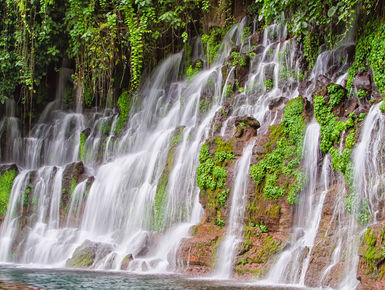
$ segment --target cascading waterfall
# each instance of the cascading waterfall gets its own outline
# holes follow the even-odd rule
[[[232,189],[232,196],[230,212],[226,234],[224,239],[219,246],[217,254],[216,272],[215,276],[221,278],[231,278],[232,266],[238,245],[242,241],[243,219],[245,212],[247,197],[247,186],[250,176],[244,172],[249,172],[250,163],[255,140],[253,140],[244,148],[242,156],[237,162],[235,169],[236,175],[234,185]]]
[[[287,102],[300,94],[298,43],[288,37],[287,28],[282,24],[272,24],[265,29],[261,45],[253,48],[242,38],[244,20],[228,31],[211,67],[206,67],[188,80],[180,80],[183,52],[170,56],[160,64],[144,84],[138,96],[139,102],[132,106],[125,130],[118,136],[116,129],[119,116],[109,109],[102,112],[86,112],[82,114],[78,105],[76,113],[58,110],[64,85],[59,87],[55,101],[48,105],[28,137],[22,138],[19,121],[14,116],[14,104],[9,100],[6,114],[0,122],[1,160],[5,162],[16,162],[19,172],[14,181],[6,215],[0,229],[0,261],[63,267],[78,247],[90,243],[99,248],[98,257],[90,268],[124,270],[135,272],[158,272],[176,271],[184,266],[177,255],[182,239],[188,237],[191,227],[199,223],[203,214],[195,178],[201,144],[212,135],[213,120],[225,105],[231,105],[231,112],[219,129],[221,136],[232,137],[235,119],[245,115],[252,116],[262,124],[258,135],[264,135],[271,125],[279,123],[282,117],[281,110]],[[324,204],[331,182],[344,178],[340,174],[332,181],[330,155],[323,156],[322,171],[318,165],[322,161],[319,146],[320,126],[313,120],[307,127],[303,148],[304,170],[309,178],[295,212],[294,229],[288,244],[270,270],[264,283],[306,285],[307,272],[310,264]],[[359,143],[353,152],[355,198],[359,204],[366,204],[375,224],[384,213],[378,211],[384,185],[384,116],[376,104],[371,109],[364,123]],[[328,278],[337,264],[344,263],[344,279],[339,282],[338,288],[352,289],[357,286],[358,247],[363,228],[357,223],[358,205],[350,214],[346,213],[345,202],[346,189],[340,186],[329,227],[336,226],[332,243],[334,247],[329,261],[320,275],[319,284],[328,286]],[[230,212],[225,236],[218,248],[215,278],[230,278],[235,257],[242,238],[243,220],[245,215],[250,164],[255,142],[253,139],[243,150],[242,157],[236,162]],[[334,50],[321,53],[307,82],[307,90],[300,92],[309,100],[322,77],[342,85],[346,80],[353,44],[345,43]],[[228,60],[234,47],[239,47],[242,52],[253,52],[247,79],[230,103],[227,99],[227,88],[234,85],[235,65],[222,76],[224,63]],[[63,186],[67,168],[82,160],[85,169],[79,183],[71,186],[67,208],[62,208]],[[194,57],[203,59],[199,39],[196,40]],[[210,104],[204,113],[200,109],[200,103],[207,100]],[[68,81],[69,72],[63,70],[62,82]],[[28,209],[23,208],[26,202],[32,203]]]
[[[297,49],[297,43],[293,40],[287,38],[287,28],[282,24],[274,24],[265,28],[263,36],[262,43],[256,47],[254,55],[251,61],[248,78],[241,93],[236,97],[234,110],[231,115],[223,124],[221,131],[222,136],[226,135],[231,127],[232,122],[237,116],[248,115],[252,116],[261,123],[260,133],[266,132],[270,125],[280,122],[275,106],[280,107],[289,99],[298,96],[298,92],[297,88],[299,83],[298,75],[300,71],[298,57],[296,53]]]
[[[357,219],[363,209],[367,208],[372,218],[369,223],[377,224],[377,218],[383,214],[378,211],[379,207],[379,202],[383,200],[384,176],[385,161],[383,153],[385,148],[385,141],[384,143],[385,132],[384,127],[385,119],[379,108],[381,104],[377,104],[371,108],[364,122],[359,143],[353,153],[353,165],[354,175],[353,196],[355,205],[353,205],[345,239],[346,240],[345,249],[349,250],[351,254],[345,262],[343,279],[338,288],[345,289],[351,289],[357,286],[359,282],[356,277],[359,259],[358,254],[358,250],[360,242],[359,238],[365,233],[365,228],[362,228],[357,225]]]
[[[213,67],[200,72],[188,81],[179,81],[182,53],[169,56],[155,71],[141,90],[140,96],[144,96],[140,108],[133,108],[124,134],[117,139],[114,135],[117,117],[108,110],[103,113],[91,113],[88,117],[79,113],[65,113],[58,110],[48,111],[34,128],[30,137],[23,139],[24,155],[17,158],[21,171],[15,183],[11,198],[15,204],[9,207],[1,230],[7,233],[7,238],[2,238],[0,243],[7,243],[8,250],[1,254],[2,260],[32,264],[63,266],[76,248],[87,240],[109,246],[110,253],[94,263],[93,268],[111,268],[120,269],[123,260],[129,254],[134,257],[127,268],[132,271],[151,271],[158,272],[174,270],[178,266],[177,249],[182,238],[188,236],[190,227],[199,222],[202,212],[194,176],[201,143],[209,136],[211,123],[216,113],[223,104],[222,96],[224,91],[221,67],[234,45],[240,45],[244,21],[230,29],[225,37]],[[61,218],[60,205],[62,190],[63,174],[68,164],[78,161],[81,153],[88,172],[96,176],[91,188],[87,189],[88,180],[81,181],[73,190],[65,218]],[[22,234],[13,215],[22,213],[22,198],[30,181],[30,173],[34,176],[32,199],[34,203],[33,213],[29,221],[29,230]],[[203,95],[213,96],[208,110],[203,116],[199,109],[199,102]],[[160,193],[158,184],[164,175],[166,182]],[[84,145],[80,144],[81,132],[85,137]],[[174,164],[168,164],[170,153]],[[104,147],[104,138],[108,142]],[[174,149],[169,151],[171,143]],[[157,239],[157,246],[152,242]],[[54,122],[48,123],[51,117]],[[166,163],[170,168],[166,170]]]

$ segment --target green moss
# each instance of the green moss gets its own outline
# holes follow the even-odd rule
[[[266,143],[266,150],[268,153],[255,165],[250,168],[250,172],[258,187],[262,188],[263,194],[265,199],[274,199],[283,197],[289,194],[288,201],[291,205],[296,202],[296,195],[302,188],[303,184],[301,175],[296,171],[299,166],[302,153],[302,145],[306,127],[303,115],[304,107],[302,98],[299,97],[289,102],[286,107],[282,123],[280,126],[272,126],[270,130],[269,142]]]
[[[167,190],[169,174],[173,168],[174,162],[174,157],[175,151],[177,147],[182,141],[183,127],[176,129],[173,138],[172,136],[170,147],[168,152],[167,161],[160,178],[157,187],[154,199],[154,213],[151,224],[151,228],[159,232],[163,231],[165,227],[166,213],[168,198],[167,194],[169,194]]]
[[[88,251],[83,252],[85,253],[78,253],[77,255],[75,251],[74,257],[69,260],[69,266],[76,268],[88,268],[93,265],[94,260],[90,252]]]
[[[270,90],[274,87],[274,83],[272,79],[266,79],[264,83],[266,91],[267,92],[272,91]]]
[[[269,235],[268,235],[263,245],[254,256],[251,257],[252,261],[255,263],[263,264],[267,262],[268,259],[276,253],[277,253],[280,248],[280,244],[276,241]]]
[[[75,189],[77,185],[77,184],[76,180],[73,176],[72,179],[70,191],[71,196],[72,196]]]
[[[191,65],[187,68],[186,73],[187,80],[191,80],[199,71],[202,67],[202,63],[201,62],[197,62],[194,66],[192,65]]]
[[[0,175],[0,216],[4,216],[6,213],[8,205],[9,197],[12,188],[13,182],[17,174],[15,170],[9,170]]]
[[[120,113],[119,118],[116,125],[116,133],[119,134],[123,128],[127,121],[131,107],[131,96],[129,92],[130,91],[124,91],[120,96],[118,100],[119,110],[120,108]]]
[[[360,89],[357,91],[357,94],[358,98],[362,100],[363,99],[364,99],[368,96],[368,92],[366,90]]]
[[[207,143],[202,145],[199,158],[200,164],[197,169],[197,184],[201,191],[201,195],[206,199],[205,204],[206,208],[210,211],[210,218],[214,218],[215,213],[216,215],[215,224],[221,226],[225,225],[221,215],[221,210],[224,211],[230,190],[226,189],[227,171],[226,169],[229,163],[234,159],[233,148],[231,142],[225,142],[219,137],[209,141],[210,146],[215,147],[215,151],[212,154]]]
[[[84,133],[81,133],[80,136],[79,154],[79,158],[80,160],[84,160],[85,156],[85,147],[86,137]]]
[[[380,108],[379,108],[382,113],[385,113],[385,102],[384,99],[381,103]]]
[[[365,263],[367,267],[367,274],[371,275],[372,278],[376,280],[384,277],[384,270],[384,265],[381,264],[381,262],[385,257],[385,243],[384,238],[385,232],[384,228],[380,233],[379,230],[368,228],[365,234],[362,238],[361,242],[362,256]]]
[[[373,78],[376,85],[382,94],[385,92],[385,69],[384,65],[385,55],[385,25],[381,19],[372,19],[366,22],[361,29],[360,36],[356,44],[355,56],[355,60],[351,68],[349,69],[348,74],[347,88],[351,89],[355,74],[360,70],[365,71],[370,67],[374,74]],[[359,92],[358,97],[364,97],[364,94],[360,93]]]

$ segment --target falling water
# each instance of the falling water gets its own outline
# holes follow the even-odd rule
[[[33,129],[30,137],[23,139],[23,155],[16,159],[21,167],[25,168],[15,181],[11,201],[15,200],[9,208],[1,230],[6,233],[0,242],[13,251],[0,249],[2,261],[10,261],[10,251],[13,257],[12,261],[31,264],[64,266],[76,248],[87,240],[105,246],[109,253],[94,263],[93,268],[111,268],[120,269],[126,255],[134,257],[126,269],[133,271],[148,271],[159,272],[175,270],[180,264],[177,257],[178,245],[183,238],[188,236],[191,226],[198,223],[202,215],[195,175],[201,144],[209,137],[212,120],[223,104],[223,82],[222,69],[223,61],[227,59],[234,45],[242,45],[243,21],[232,28],[225,37],[213,66],[200,72],[191,79],[183,81],[179,80],[183,52],[171,56],[161,63],[143,86],[139,94],[140,102],[132,107],[126,128],[120,136],[115,135],[117,116],[107,109],[104,113],[94,112],[87,115],[56,110],[56,104],[50,105],[51,111],[47,112]],[[88,190],[89,179],[83,179],[72,189],[66,210],[61,208],[64,177],[67,167],[77,161],[81,158],[86,166],[86,173],[96,177]],[[17,227],[14,215],[22,215],[23,207],[20,201],[31,181],[32,215],[26,220],[28,227],[22,231]],[[207,112],[201,112],[199,105],[202,98],[211,96]],[[85,139],[84,144],[80,143],[81,133]]]
[[[228,226],[227,227],[225,239],[220,244],[217,253],[217,261],[216,265],[215,276],[221,278],[229,278],[231,277],[233,261],[239,244],[242,240],[243,221],[247,199],[247,186],[249,179],[249,174],[244,174],[249,172],[250,163],[255,140],[252,140],[244,149],[241,157],[237,162],[235,168],[236,175],[234,184],[231,193],[232,191],[231,205],[229,218],[227,222]]]

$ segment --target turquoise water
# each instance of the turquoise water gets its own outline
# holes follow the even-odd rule
[[[232,281],[219,281],[190,279],[182,276],[172,275],[137,275],[122,273],[87,271],[60,269],[31,269],[12,266],[0,266],[0,282],[24,283],[23,284],[44,289],[185,289],[183,290],[193,289],[277,289],[277,287],[258,287],[239,283],[237,284]],[[22,288],[12,288],[14,289],[23,289]],[[284,287],[278,289],[286,289]]]

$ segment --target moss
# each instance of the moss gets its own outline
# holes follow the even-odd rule
[[[287,201],[291,204],[296,203],[296,195],[303,187],[302,177],[297,170],[300,164],[300,160],[302,153],[302,146],[306,127],[303,114],[304,110],[303,99],[300,97],[289,102],[286,107],[282,123],[280,126],[271,126],[269,140],[266,144],[266,155],[262,156],[258,163],[250,168],[250,172],[257,185],[257,190],[262,190],[265,199],[276,199],[288,195]]]
[[[384,99],[381,103],[380,107],[380,111],[383,113],[385,113],[385,102]]]
[[[130,91],[124,91],[119,98],[118,101],[120,112],[119,118],[116,125],[116,133],[119,135],[127,121],[131,107],[131,96],[129,92]]]
[[[343,97],[341,88],[337,91],[339,86],[332,90],[330,85],[328,88],[329,102],[326,101],[326,97],[318,95],[314,97],[314,115],[317,121],[320,125],[321,147],[322,152],[329,153],[332,158],[332,169],[342,173],[349,188],[350,194],[346,195],[345,204],[346,210],[350,213],[357,213],[356,217],[361,225],[366,225],[370,219],[370,213],[367,204],[365,200],[360,200],[355,193],[353,177],[353,165],[350,159],[352,150],[356,143],[355,139],[358,127],[365,117],[365,114],[358,115],[351,113],[346,120],[339,120],[338,116],[334,115],[333,110]],[[345,147],[341,153],[339,148],[341,141],[344,141]],[[343,131],[349,132],[345,140],[341,140]]]
[[[274,83],[272,79],[266,79],[264,83],[266,91],[267,92],[272,91],[270,90],[274,87]]]
[[[168,199],[167,194],[167,190],[169,174],[173,168],[174,162],[174,158],[176,147],[182,142],[182,138],[183,128],[177,128],[171,140],[171,142],[167,157],[167,161],[160,178],[158,183],[154,200],[154,213],[151,225],[153,229],[160,232],[164,230],[165,226],[166,208]]]
[[[220,138],[218,137],[213,140],[208,141],[207,143],[202,145],[199,158],[200,164],[197,169],[197,184],[201,191],[201,196],[205,198],[205,207],[209,210],[210,214],[209,220],[212,218],[215,223],[220,226],[224,226],[224,222],[221,217],[221,213],[226,208],[226,204],[230,191],[226,186],[227,176],[227,167],[234,158],[233,150],[233,146],[231,142],[225,142]],[[210,154],[210,147],[215,148],[214,152]]]
[[[279,216],[281,207],[278,205],[273,205],[269,207],[270,208],[265,211],[265,213],[266,217],[270,219],[277,219]]]
[[[252,261],[256,263],[266,263],[268,259],[276,253],[280,248],[280,243],[279,243],[273,239],[270,235],[268,235],[262,247],[257,251],[256,255],[251,257]]]
[[[1,216],[5,215],[7,210],[10,194],[12,188],[13,182],[17,174],[15,170],[9,170],[0,175],[0,216]]]
[[[23,204],[24,207],[28,205],[29,200],[31,191],[33,186],[32,184],[29,184],[26,189],[24,193]]]
[[[382,261],[384,261],[385,257],[385,239],[384,241],[385,230],[381,228],[377,228],[373,229],[372,228],[368,228],[364,236],[362,237],[361,242],[362,257],[365,264],[367,268],[367,274],[371,275],[372,279],[382,279],[384,276],[384,265],[382,265]]]
[[[69,260],[69,266],[76,268],[88,268],[93,265],[94,260],[90,252],[86,251],[86,252],[77,254],[76,256],[76,252],[75,251],[74,257]]]
[[[381,93],[385,93],[385,69],[384,65],[385,53],[385,23],[383,23],[381,19],[372,19],[360,28],[363,30],[359,33],[360,37],[356,43],[355,60],[352,66],[348,71],[348,75],[347,88],[351,90],[355,74],[359,71],[366,71],[370,68],[373,72],[373,80]],[[358,96],[363,98],[363,94],[359,93]]]
[[[87,139],[85,134],[83,133],[81,133],[80,136],[79,154],[79,158],[80,160],[84,160],[85,156],[85,147],[86,139]]]
[[[76,188],[77,184],[77,182],[75,178],[73,176],[72,179],[70,191],[71,196],[72,196],[75,188]]]

